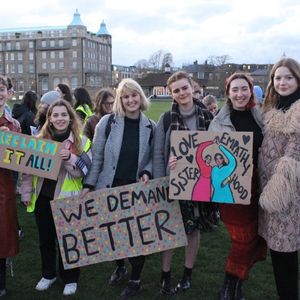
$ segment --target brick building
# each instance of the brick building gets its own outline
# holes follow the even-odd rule
[[[88,89],[92,94],[100,87],[112,85],[112,43],[111,36],[108,32],[103,20],[97,33],[88,32],[86,27],[81,20],[80,15],[76,9],[72,22],[67,26],[25,28],[11,29],[4,29],[0,30],[0,74],[4,74],[12,79],[16,93],[16,99],[21,98],[24,93],[28,90],[34,90],[40,95],[55,88],[58,83],[67,83],[72,89],[82,86]]]

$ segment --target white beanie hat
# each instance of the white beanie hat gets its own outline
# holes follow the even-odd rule
[[[56,91],[52,90],[54,91],[50,91],[44,94],[41,99],[41,102],[44,103],[48,104],[49,106],[54,102],[57,100],[59,100],[61,97],[60,93]]]

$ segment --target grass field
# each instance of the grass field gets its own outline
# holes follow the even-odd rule
[[[62,295],[63,285],[60,279],[47,291],[43,292],[39,292],[34,289],[37,282],[40,278],[40,259],[36,227],[35,224],[34,215],[25,213],[24,207],[18,205],[20,223],[24,229],[25,235],[24,239],[20,242],[21,249],[20,253],[17,257],[13,259],[14,269],[14,277],[8,276],[7,285],[9,292],[8,296],[4,299],[22,300],[43,299],[47,300],[60,299],[65,299]],[[214,300],[218,290],[223,281],[225,260],[230,246],[227,233],[222,224],[217,231],[209,233],[202,234],[201,239],[201,245],[196,264],[193,271],[192,284],[192,288],[183,294],[172,298],[177,299]],[[115,267],[114,263],[109,262],[99,264],[81,268],[81,272],[78,293],[70,299],[94,300],[104,300],[117,299],[119,294],[126,285],[126,281],[119,286],[111,288],[108,284],[109,277]],[[247,300],[271,300],[276,299],[275,287],[270,260],[269,258],[264,262],[259,263],[253,268],[248,281],[244,283],[244,290]],[[146,300],[159,299],[167,299],[159,295],[160,261],[160,254],[154,254],[147,257],[142,276],[142,291],[134,299]],[[175,285],[180,278],[183,270],[184,249],[175,249],[172,265],[172,270],[173,284]],[[170,107],[170,102],[153,102],[148,115],[155,120],[158,120],[159,115]]]

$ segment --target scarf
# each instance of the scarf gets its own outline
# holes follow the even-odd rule
[[[194,99],[193,98],[193,102],[195,107],[195,114],[196,118],[197,130],[202,131],[206,131],[208,128],[210,123],[213,118],[213,116],[202,103]],[[179,104],[175,101],[173,101],[171,109],[171,127],[170,125],[171,130],[189,130],[189,128],[185,125],[184,120],[179,110]]]
[[[280,96],[277,106],[277,109],[282,109],[280,110],[286,111],[290,108],[293,103],[300,99],[300,88],[298,88],[295,92],[287,96]]]

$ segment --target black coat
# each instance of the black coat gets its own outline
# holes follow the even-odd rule
[[[36,126],[34,122],[35,114],[31,111],[28,108],[24,103],[20,104],[14,104],[12,111],[12,114],[13,118],[17,119],[19,122],[21,126],[21,130],[23,134],[31,135],[30,125],[31,126]]]

